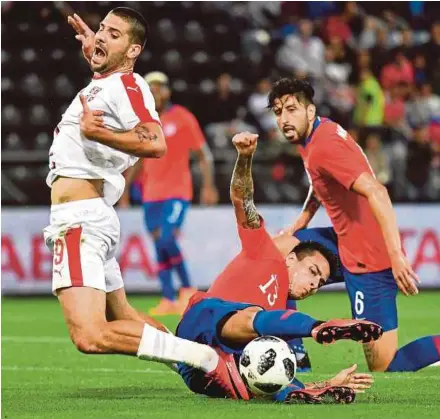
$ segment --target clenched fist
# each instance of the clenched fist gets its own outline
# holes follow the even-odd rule
[[[257,146],[258,134],[253,134],[249,132],[244,132],[237,134],[233,137],[232,141],[237,150],[238,154],[244,156],[249,156],[253,155],[255,151]]]

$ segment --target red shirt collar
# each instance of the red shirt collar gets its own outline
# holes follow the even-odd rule
[[[114,71],[109,73],[103,74],[98,73],[94,73],[93,78],[95,80],[102,79],[110,76],[116,73],[129,74],[134,72],[130,70],[131,71]]]

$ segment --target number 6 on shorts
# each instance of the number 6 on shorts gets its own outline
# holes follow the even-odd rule
[[[360,291],[356,291],[355,296],[355,307],[356,317],[357,317],[362,315],[364,311],[364,294]]]

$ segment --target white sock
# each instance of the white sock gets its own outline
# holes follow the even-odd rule
[[[139,347],[137,353],[138,358],[145,360],[154,361],[165,363],[170,363],[181,362],[202,370],[207,373],[213,371],[217,366],[219,359],[219,355],[211,347],[194,342],[189,341],[161,331],[145,323]]]

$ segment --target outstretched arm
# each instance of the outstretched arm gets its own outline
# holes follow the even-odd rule
[[[258,135],[247,132],[243,132],[234,136],[232,141],[237,150],[238,154],[232,177],[230,188],[230,197],[234,208],[237,222],[245,228],[255,229],[260,227],[260,218],[254,203],[253,198],[254,189],[252,175],[252,160],[257,144]]]
[[[417,284],[419,280],[402,250],[400,235],[394,210],[386,188],[371,174],[365,172],[358,177],[351,187],[353,191],[362,195],[367,199],[370,207],[381,229],[390,259],[392,266],[393,275],[400,290],[406,295],[414,295],[418,293]]]
[[[343,386],[351,388],[357,393],[363,393],[372,386],[374,380],[371,374],[365,373],[356,373],[357,365],[355,364],[350,367],[341,371],[334,377],[328,380],[323,381],[319,382],[305,383],[305,387],[308,389],[319,389],[324,388],[330,386]]]
[[[290,228],[285,231],[290,235],[294,234],[297,231],[308,226],[308,225],[319,208],[320,207],[320,203],[315,194],[312,186],[310,186],[308,194],[302,210],[300,214]]]

